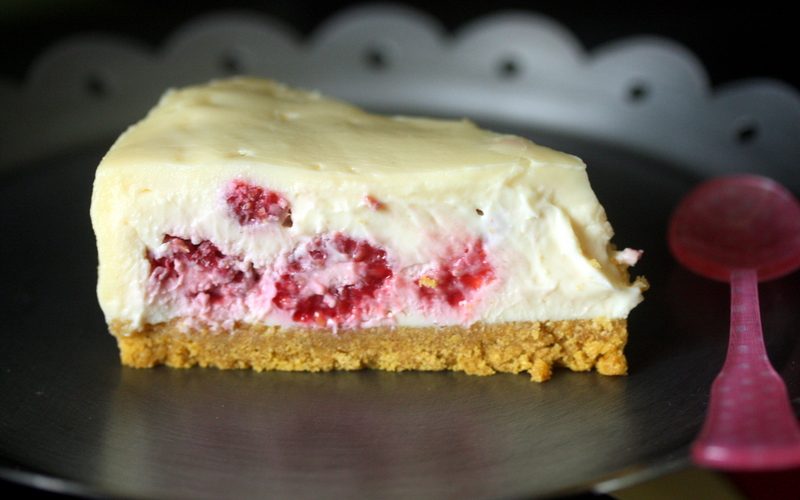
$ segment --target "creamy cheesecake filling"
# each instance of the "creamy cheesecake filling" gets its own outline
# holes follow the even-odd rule
[[[479,318],[495,322],[556,319],[622,318],[640,299],[639,284],[630,285],[619,266],[633,263],[637,255],[634,251],[591,253],[591,246],[584,245],[566,211],[546,199],[537,200],[529,193],[525,206],[502,199],[514,196],[514,189],[493,200],[487,189],[477,192],[475,203],[445,206],[388,195],[355,195],[349,200],[337,200],[343,208],[326,219],[315,217],[315,224],[308,224],[309,210],[291,196],[280,194],[280,209],[271,210],[266,202],[280,192],[273,187],[247,183],[263,194],[245,203],[265,217],[259,224],[231,209],[228,185],[243,186],[239,176],[211,190],[212,196],[187,192],[184,197],[152,197],[153,184],[130,201],[140,209],[127,214],[127,220],[116,226],[117,234],[129,233],[131,250],[113,278],[119,287],[112,291],[119,295],[127,293],[131,300],[120,303],[113,317],[136,324],[158,323],[186,317],[188,326],[201,322],[224,326],[236,321],[270,324],[338,328],[393,325],[470,324]],[[129,281],[121,281],[118,275],[129,275]],[[366,196],[375,202],[365,203]]]
[[[98,293],[107,321],[137,326],[183,320],[228,327],[235,322],[339,328],[384,326],[469,325],[477,321],[491,323],[625,317],[641,299],[642,282],[630,283],[625,269],[639,258],[636,251],[613,252],[609,244],[613,232],[588,182],[584,164],[575,157],[538,146],[522,138],[484,131],[465,121],[442,121],[371,115],[345,104],[257,79],[235,79],[168,93],[145,120],[131,128],[115,143],[97,170],[91,212],[100,258]]]

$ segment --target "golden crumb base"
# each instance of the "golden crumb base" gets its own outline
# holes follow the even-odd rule
[[[150,367],[161,364],[179,368],[194,366],[264,370],[307,371],[354,370],[367,368],[391,371],[414,370],[453,370],[475,375],[488,375],[498,372],[528,372],[534,381],[541,382],[550,379],[553,366],[565,366],[575,371],[595,369],[603,375],[624,375],[628,369],[623,351],[627,338],[626,319],[595,319],[534,322],[515,322],[495,324],[477,323],[470,326],[412,327],[379,327],[333,333],[329,330],[305,328],[289,328],[256,324],[236,324],[232,329],[188,328],[179,320],[150,325],[134,330],[125,322],[112,322],[109,328],[118,341],[122,363],[134,367]]]
[[[411,370],[453,370],[475,375],[488,375],[498,372],[528,372],[534,381],[541,382],[550,378],[553,366],[565,366],[575,371],[596,370],[603,375],[623,375],[628,371],[623,349],[628,338],[625,319],[580,320],[502,323],[498,324],[476,323],[470,326],[412,327],[382,327],[340,331],[335,334],[328,330],[305,328],[288,328],[255,324],[236,324],[233,329],[187,328],[179,319],[132,330],[126,322],[112,322],[110,328],[117,340],[123,365],[144,368],[162,364],[181,369],[196,365],[222,368],[248,368],[259,370],[313,371],[375,369],[392,371]]]

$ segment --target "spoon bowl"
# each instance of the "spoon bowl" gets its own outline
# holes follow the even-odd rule
[[[736,175],[713,179],[698,186],[683,199],[671,218],[668,239],[672,253],[679,262],[699,275],[719,281],[729,282],[731,272],[736,269],[756,269],[760,281],[777,278],[792,272],[800,267],[800,204],[790,191],[771,179],[753,175]]]
[[[800,204],[790,192],[771,179],[750,175],[737,175],[710,180],[697,187],[684,198],[673,213],[668,230],[668,240],[671,251],[679,262],[700,276],[731,283],[731,318],[729,344],[724,366],[712,385],[708,411],[702,430],[692,446],[692,458],[698,465],[731,470],[774,470],[800,466],[800,427],[791,407],[785,384],[769,362],[763,340],[758,298],[758,281],[779,278],[800,268]]]

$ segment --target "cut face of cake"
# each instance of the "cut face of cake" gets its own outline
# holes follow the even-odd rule
[[[639,258],[635,250],[615,251],[610,243],[612,229],[589,183],[585,165],[576,157],[539,146],[523,138],[481,130],[470,122],[373,115],[344,103],[257,78],[235,78],[167,92],[147,117],[124,133],[105,156],[96,172],[91,211],[99,255],[98,298],[125,365],[140,367],[159,365],[320,371],[337,369],[458,370],[473,374],[527,371],[535,381],[549,378],[553,364],[608,374],[625,374],[626,317],[641,299],[645,281],[630,282],[626,268]]]

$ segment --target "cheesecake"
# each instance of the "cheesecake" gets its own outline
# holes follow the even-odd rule
[[[344,102],[261,78],[237,77],[167,91],[154,108],[118,138],[97,167],[90,206],[98,253],[98,299],[124,365],[318,371],[364,369],[399,370],[453,370],[479,375],[527,372],[535,382],[549,379],[554,366],[609,375],[626,374],[627,318],[647,286],[644,278],[631,279],[628,268],[640,258],[641,251],[615,248],[612,227],[590,185],[585,164],[579,158],[541,146],[521,137],[483,130],[470,121],[376,115]]]

